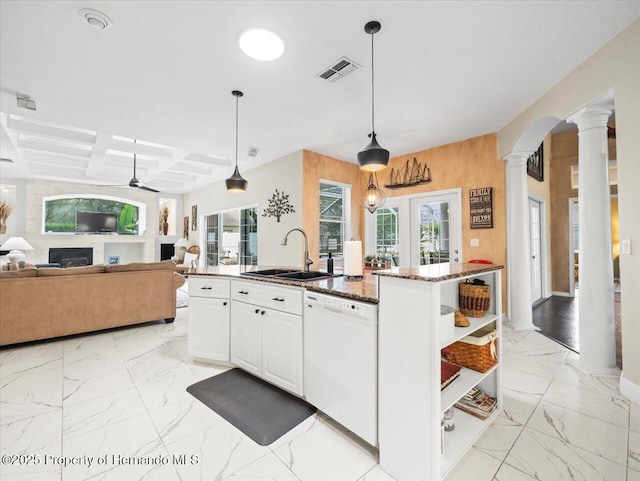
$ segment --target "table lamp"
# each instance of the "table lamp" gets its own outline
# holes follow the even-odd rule
[[[11,251],[7,254],[7,258],[12,264],[17,265],[21,261],[26,261],[26,255],[21,251],[28,250],[33,250],[33,248],[24,238],[20,237],[11,237],[0,246],[0,250],[7,250]]]
[[[188,241],[184,238],[180,238],[176,243],[174,243],[176,257],[181,260],[184,258],[184,254],[189,246],[190,245]]]

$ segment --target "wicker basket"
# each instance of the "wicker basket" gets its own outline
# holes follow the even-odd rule
[[[490,305],[490,285],[476,285],[468,281],[467,282],[459,284],[459,303],[460,311],[467,316],[474,317],[482,317],[488,312]]]
[[[487,327],[478,330],[471,335],[464,338],[446,347],[442,351],[448,361],[481,372],[485,372],[494,366],[497,362],[497,331],[492,327]]]

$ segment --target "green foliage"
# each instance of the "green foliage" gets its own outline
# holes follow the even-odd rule
[[[118,232],[126,234],[137,234],[137,227],[136,210],[133,206],[129,204],[125,204],[122,208],[118,220]]]
[[[74,222],[49,222],[45,223],[45,232],[75,232],[76,228],[75,220]]]

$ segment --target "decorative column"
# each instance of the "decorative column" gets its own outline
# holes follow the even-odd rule
[[[528,217],[529,219],[529,209],[527,179],[527,160],[531,153],[515,152],[505,156],[506,163],[507,199],[507,218],[508,290],[510,325],[513,329],[522,330],[537,330],[532,320],[530,239]]]
[[[578,363],[579,368],[589,374],[596,375],[616,375],[619,371],[616,366],[613,261],[611,231],[611,212],[608,155],[607,122],[612,110],[601,109],[595,110],[583,109],[566,120],[578,125],[579,137],[579,154],[578,158],[579,172],[578,196],[579,202],[579,248],[580,270],[579,305],[579,345],[580,357]]]

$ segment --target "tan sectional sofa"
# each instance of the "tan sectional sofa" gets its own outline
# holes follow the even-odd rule
[[[164,262],[117,265],[97,265],[64,269],[52,268],[28,269],[0,273],[0,345],[5,345],[52,338],[163,319],[172,323],[176,315],[176,290],[185,282],[183,277],[175,271],[175,264],[169,260]]]

